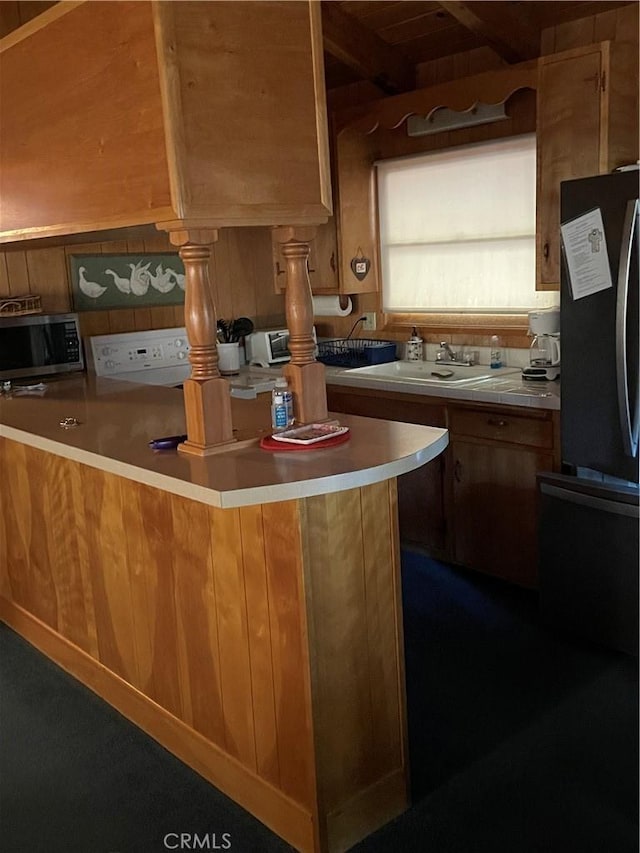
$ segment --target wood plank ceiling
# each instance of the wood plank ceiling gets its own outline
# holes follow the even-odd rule
[[[542,30],[629,4],[628,0],[602,2],[514,0],[462,2],[414,0],[322,0],[326,85],[328,89],[366,79],[377,84],[382,91],[390,94],[414,88],[416,65],[475,48],[490,47],[504,62],[513,63],[539,56]]]

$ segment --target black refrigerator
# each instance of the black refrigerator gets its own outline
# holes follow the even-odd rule
[[[561,440],[563,474],[539,474],[539,564],[541,613],[549,622],[576,637],[637,656],[638,652],[639,500],[638,432],[640,416],[639,366],[640,290],[639,253],[640,210],[638,169],[633,168],[604,175],[561,183],[562,268],[561,279]]]

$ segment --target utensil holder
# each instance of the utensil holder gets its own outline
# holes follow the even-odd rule
[[[233,342],[229,343],[217,343],[218,357],[218,368],[221,375],[234,375],[239,373],[240,369],[240,361],[239,342]]]

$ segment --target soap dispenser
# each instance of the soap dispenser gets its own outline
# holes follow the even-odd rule
[[[406,359],[409,361],[423,361],[423,339],[418,336],[416,328],[413,327],[411,336],[407,342],[406,347]]]
[[[501,341],[498,335],[492,335],[490,343],[490,367],[494,369],[498,369],[502,367],[503,362],[502,355]]]

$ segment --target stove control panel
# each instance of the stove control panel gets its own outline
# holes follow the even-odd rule
[[[112,376],[127,373],[171,367],[187,363],[189,347],[184,327],[98,336],[90,338],[89,366],[99,376]]]

